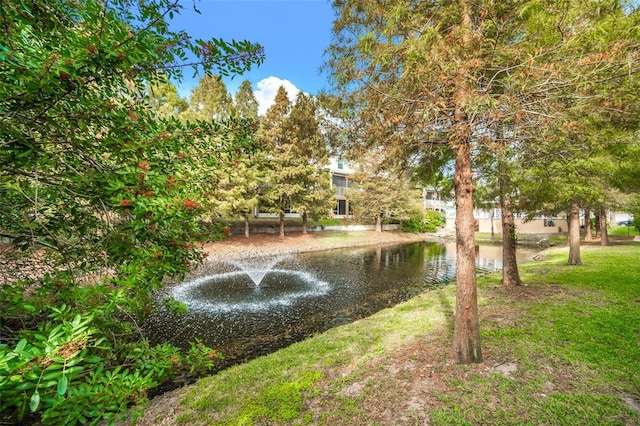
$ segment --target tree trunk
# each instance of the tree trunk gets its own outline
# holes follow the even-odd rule
[[[379,212],[376,216],[375,221],[375,228],[376,232],[382,232],[381,215]]]
[[[473,213],[473,176],[471,166],[471,127],[463,107],[465,99],[472,90],[469,86],[469,62],[475,58],[464,58],[457,72],[459,78],[456,89],[453,116],[455,126],[453,144],[455,151],[455,163],[454,182],[456,205],[456,295],[456,307],[452,351],[452,355],[456,362],[463,363],[482,362],[477,296],[475,257],[475,223]],[[462,49],[470,53],[473,45],[472,32],[471,7],[468,1],[461,1],[462,13],[461,17]]]
[[[592,241],[593,239],[592,235],[591,220],[590,221],[591,214],[590,209],[586,208],[584,211],[585,229],[585,235],[584,240],[587,241]]]
[[[602,210],[600,214],[600,236],[601,234],[600,241],[600,245],[603,246],[608,246],[609,244],[608,232],[607,227],[607,215],[605,210]]]
[[[285,235],[284,224],[284,214],[282,211],[279,216],[279,236],[280,240],[284,240]]]
[[[473,189],[471,163],[470,159],[471,143],[468,139],[456,147],[455,173],[454,177],[456,208],[456,272],[457,276],[456,285],[456,306],[452,356],[459,363],[482,362],[477,297],[475,257],[475,244],[473,206]]]
[[[568,265],[581,265],[582,263],[580,257],[580,231],[579,214],[580,210],[577,203],[573,203],[568,217],[569,221],[569,230],[568,234],[569,244],[569,254]]]
[[[502,238],[502,285],[510,287],[523,285],[519,274],[516,253],[517,248],[516,231],[509,180],[508,160],[503,136],[500,126],[497,131],[497,138],[500,143],[501,148],[498,152],[498,175],[499,197],[501,212]],[[492,210],[492,235],[493,233],[493,208]]]
[[[494,225],[495,210],[493,207],[493,205],[491,205],[491,239],[493,240],[495,236]],[[504,223],[503,225],[503,230],[504,228]]]
[[[513,213],[511,196],[503,185],[503,181],[501,178],[500,199],[502,214],[502,236],[503,242],[502,247],[503,251],[502,284],[509,287],[523,285],[518,270],[516,254],[516,231]]]
[[[250,234],[249,220],[249,216],[245,214],[244,219],[244,234],[246,238],[249,238]]]
[[[302,216],[302,232],[303,234],[307,234],[307,212],[305,211],[303,211]]]
[[[595,236],[596,238],[600,237],[600,229],[601,231],[600,224],[600,216],[601,215],[597,214],[595,216]]]

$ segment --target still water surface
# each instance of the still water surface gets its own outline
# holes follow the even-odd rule
[[[168,342],[186,348],[195,337],[224,354],[225,360],[217,366],[221,368],[269,353],[319,332],[369,316],[380,310],[405,301],[429,289],[445,285],[455,280],[455,243],[418,242],[409,244],[352,248],[257,259],[255,263],[208,262],[187,281],[167,288],[166,292],[189,306],[189,314],[177,317],[167,312],[160,312],[147,321],[144,327],[154,343]],[[479,273],[493,272],[501,268],[501,246],[477,246],[477,268]],[[533,251],[519,249],[519,261],[531,258]]]

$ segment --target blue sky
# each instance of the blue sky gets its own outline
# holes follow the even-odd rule
[[[328,0],[200,0],[195,3],[201,14],[194,13],[191,0],[183,0],[185,9],[171,21],[172,28],[185,30],[195,38],[209,39],[213,37],[228,40],[247,40],[259,43],[264,47],[266,56],[265,62],[261,66],[250,72],[224,81],[228,89],[234,95],[242,80],[249,80],[252,84],[256,98],[260,104],[261,113],[270,105],[278,88],[283,84],[293,102],[298,90],[315,95],[323,88],[327,86],[326,76],[320,75],[319,69],[323,62],[323,53],[331,41],[331,28],[334,15]],[[179,86],[180,93],[187,97],[192,87],[197,84],[197,79],[191,79],[192,72],[186,71],[184,80]]]

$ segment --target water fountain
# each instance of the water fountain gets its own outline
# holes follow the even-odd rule
[[[175,299],[187,304],[190,310],[197,312],[207,312],[211,314],[267,311],[279,306],[288,306],[303,298],[322,296],[329,291],[330,286],[328,282],[318,279],[313,273],[289,268],[276,268],[276,264],[288,258],[281,256],[265,256],[241,260],[233,260],[226,262],[237,268],[236,270],[208,275],[181,284],[171,289],[171,294]]]
[[[281,256],[263,256],[240,260],[232,260],[228,262],[237,267],[249,276],[256,286],[259,286],[267,273],[280,261],[285,258]]]

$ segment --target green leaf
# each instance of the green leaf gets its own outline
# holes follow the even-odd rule
[[[14,390],[19,391],[27,390],[30,389],[35,388],[35,384],[31,382],[25,382],[15,387]]]
[[[25,339],[23,339],[18,342],[18,343],[15,350],[16,352],[20,352],[23,351],[27,344],[27,340]]]
[[[23,304],[22,307],[25,310],[33,313],[34,311],[35,313],[36,309],[33,305],[27,304]]]
[[[35,412],[39,406],[40,402],[40,396],[37,390],[36,391],[31,397],[29,405],[31,412]]]
[[[66,375],[62,375],[59,381],[58,380],[57,390],[57,395],[62,396],[66,393],[68,385],[68,380]]]

